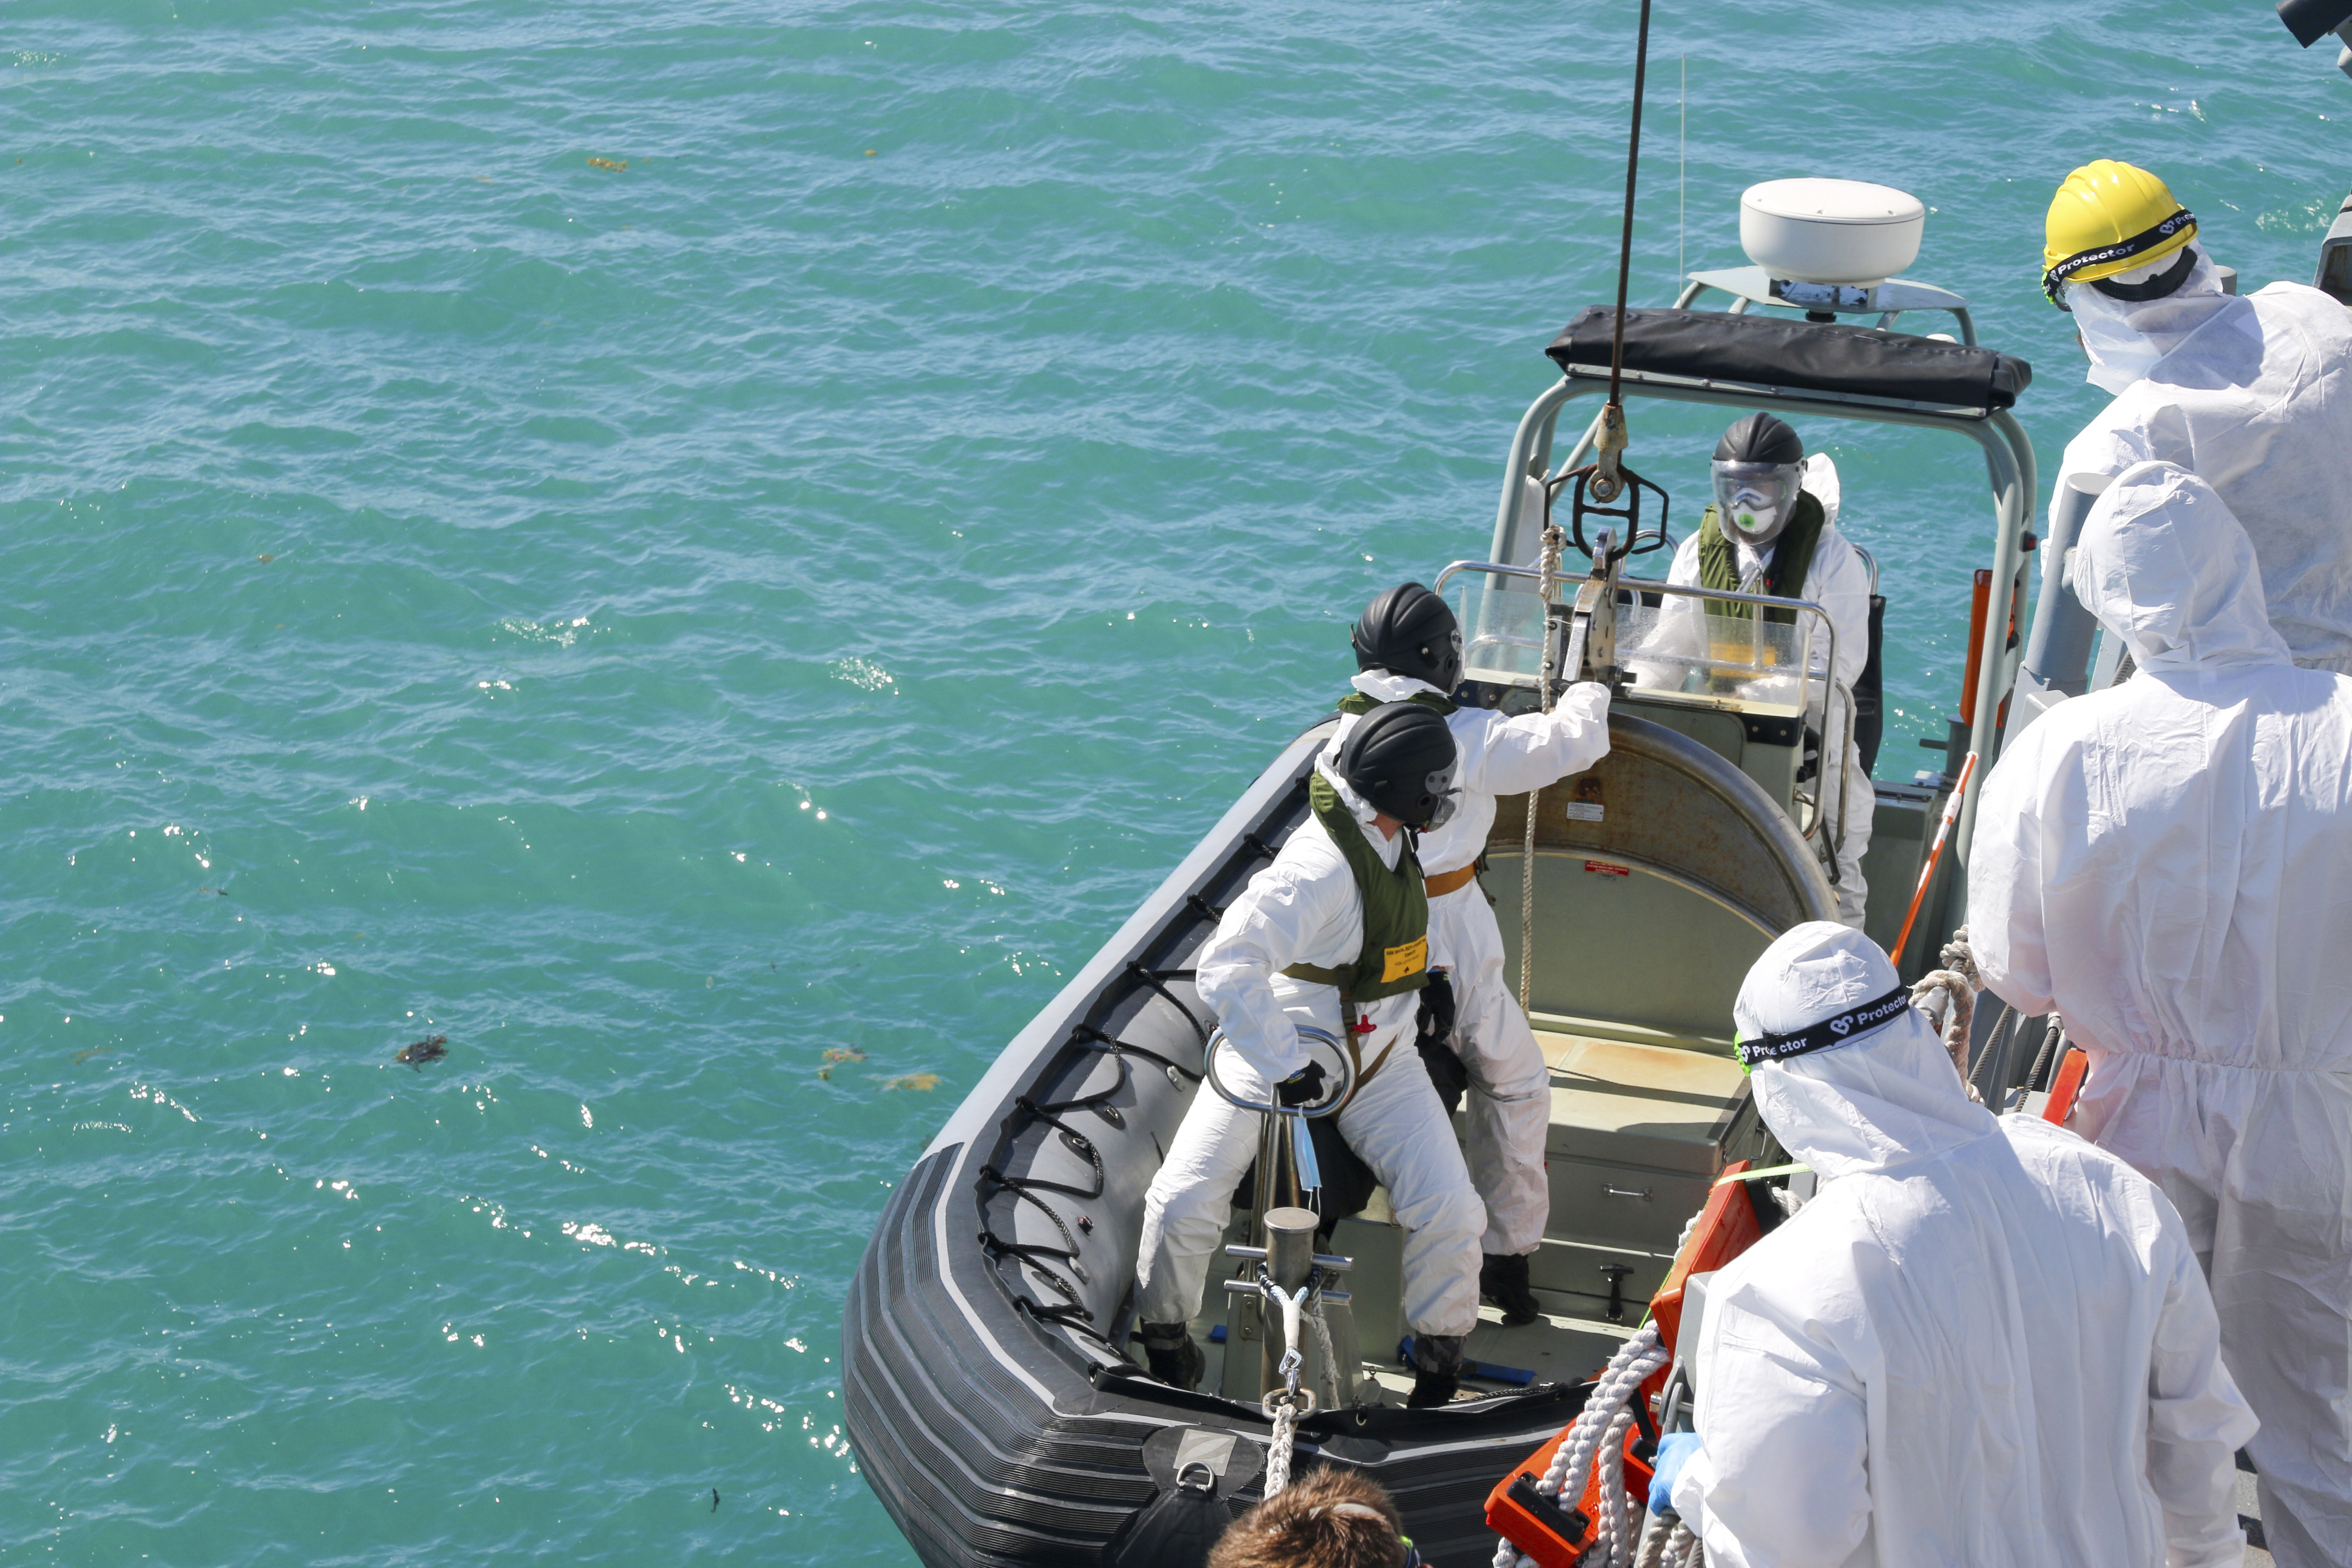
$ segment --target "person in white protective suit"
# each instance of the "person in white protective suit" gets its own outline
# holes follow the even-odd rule
[[[1423,836],[1418,847],[1429,900],[1433,1004],[1450,1000],[1453,1029],[1437,1031],[1460,1059],[1468,1089],[1466,1151],[1471,1176],[1486,1211],[1479,1290],[1501,1308],[1507,1326],[1530,1324],[1542,1314],[1528,1283],[1528,1258],[1542,1243],[1550,1210],[1545,1160],[1550,1121],[1550,1080],[1548,1064],[1506,975],[1502,932],[1476,873],[1495,819],[1497,796],[1539,789],[1590,768],[1608,753],[1607,687],[1591,682],[1571,685],[1549,712],[1510,716],[1451,701],[1463,672],[1462,637],[1454,613],[1438,595],[1415,582],[1376,596],[1357,622],[1351,640],[1360,669],[1341,709],[1362,710],[1376,702],[1414,700],[1444,714],[1461,758],[1454,778],[1460,802],[1450,821]],[[1335,762],[1337,737],[1324,753],[1326,766]]]
[[[2178,1206],[2210,1279],[2227,1363],[2263,1425],[2252,1447],[2269,1548],[2286,1568],[2352,1564],[2352,678],[2298,668],[2269,619],[2254,551],[2213,487],[2174,465],[2129,468],[2094,505],[2067,569],[2074,592],[2135,658],[2137,672],[2118,687],[2061,702],[2011,742],[1985,784],[1967,870],[1970,939],[1984,982],[2026,1016],[2057,1011],[2091,1068],[2069,1124],[2157,1181]]]
[[[2277,281],[2243,299],[2225,292],[2220,274],[2197,240],[2197,223],[2153,174],[2105,159],[2070,174],[2049,210],[2044,289],[2073,315],[2090,362],[2086,378],[2116,396],[2064,449],[2061,482],[2095,496],[2136,462],[2173,461],[2211,484],[2252,540],[2265,590],[2268,616],[2300,666],[2352,673],[2352,313],[2329,295],[2301,283]]]
[[[1716,1275],[1707,1291],[1693,1369],[1698,1447],[1672,1485],[1673,1507],[1703,1540],[1708,1568],[1899,1568],[1998,1564],[2034,1568],[2235,1568],[2244,1552],[2233,1503],[2233,1453],[2256,1426],[2221,1362],[2214,1309],[2182,1221],[2162,1192],[2121,1160],[2034,1116],[1996,1117],[1970,1099],[1940,1040],[1876,944],[1838,924],[1817,921],[1784,931],[1748,971],[1734,1009],[1740,1051],[1766,1125],[1821,1181],[1817,1195]]]
[[[1411,838],[1448,815],[1455,748],[1443,718],[1421,704],[1397,703],[1342,718],[1339,754],[1309,775],[1311,813],[1229,908],[1196,961],[1197,986],[1243,1061],[1226,1079],[1241,1099],[1314,1105],[1326,1099],[1324,1065],[1310,1058],[1297,1026],[1313,1024],[1344,1041],[1358,1065],[1353,1093],[1335,1118],[1342,1138],[1389,1191],[1396,1220],[1403,1228],[1403,1310],[1414,1335],[1415,1406],[1446,1403],[1457,1386],[1463,1342],[1477,1322],[1478,1242],[1486,1219],[1446,1115],[1414,1046],[1418,994],[1427,977],[1427,904]],[[1153,1376],[1186,1388],[1197,1384],[1204,1358],[1186,1330],[1200,1307],[1208,1264],[1227,1221],[1233,1191],[1256,1152],[1259,1120],[1203,1088],[1196,1095],[1146,1195],[1137,1275],[1137,1317]]]
[[[1871,571],[1861,552],[1839,531],[1840,485],[1836,467],[1825,453],[1807,458],[1796,431],[1770,415],[1757,413],[1734,423],[1720,439],[1711,468],[1716,500],[1704,513],[1699,530],[1678,546],[1666,580],[1671,584],[1811,600],[1822,606],[1835,632],[1835,668],[1831,668],[1831,638],[1817,616],[1768,610],[1768,623],[1791,614],[1798,632],[1811,631],[1811,670],[1804,722],[1820,738],[1819,763],[1799,791],[1826,804],[1823,832],[1833,835],[1839,919],[1856,930],[1864,927],[1868,887],[1862,868],[1874,826],[1875,795],[1853,738],[1853,689],[1868,660]],[[1692,664],[1719,648],[1726,658],[1748,659],[1753,607],[1666,595],[1653,630],[1627,656],[1638,686],[1678,689],[1699,678]],[[1740,683],[1738,693],[1753,700],[1795,701],[1794,676],[1764,676]]]

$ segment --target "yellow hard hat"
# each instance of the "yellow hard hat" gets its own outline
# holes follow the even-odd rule
[[[2129,163],[2102,159],[2074,169],[2059,187],[2045,218],[2044,292],[2063,310],[2063,285],[2098,279],[2145,266],[2186,246],[2197,232],[2196,221],[2158,176]]]

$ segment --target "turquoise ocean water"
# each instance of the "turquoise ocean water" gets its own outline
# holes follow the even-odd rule
[[[1634,4],[864,5],[14,0],[0,16],[0,1563],[252,1564],[909,1561],[843,1443],[835,1338],[845,1284],[888,1190],[961,1091],[1348,673],[1343,626],[1370,591],[1486,548],[1510,426],[1549,376],[1541,345],[1612,274]],[[2302,279],[2347,182],[2352,86],[2289,41],[2263,3],[1659,4],[1634,297],[1669,298],[1678,266],[1735,265],[1737,194],[1756,179],[1820,172],[1897,184],[1933,205],[1917,275],[1968,293],[1989,341],[2031,357],[2042,377],[2020,410],[2048,460],[2099,399],[2036,281],[2041,208],[2066,168],[2107,154],[2160,169],[2249,283]],[[1811,433],[1844,468],[1847,526],[1879,555],[1893,600],[1888,767],[1907,773],[1954,693],[1967,580],[1990,534],[1980,460],[1948,437]],[[1633,464],[1691,501],[1717,416],[1634,407]],[[448,1058],[413,1072],[394,1051],[441,1034]]]

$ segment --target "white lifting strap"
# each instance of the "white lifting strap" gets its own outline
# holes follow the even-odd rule
[[[1274,1283],[1260,1265],[1260,1293],[1281,1315],[1286,1350],[1277,1369],[1286,1385],[1265,1395],[1261,1407],[1273,1422],[1262,1500],[1270,1500],[1286,1489],[1289,1482],[1297,1423],[1301,1414],[1311,1413],[1316,1404],[1314,1393],[1300,1386],[1304,1360],[1299,1339],[1306,1301],[1312,1287],[1305,1284],[1287,1293]]]
[[[1549,610],[1557,588],[1559,562],[1566,536],[1557,524],[1547,522],[1541,539],[1538,595],[1543,622],[1543,654],[1539,672],[1539,700],[1542,712],[1551,711],[1557,663],[1550,629]],[[1528,791],[1523,847],[1522,925],[1518,1002],[1524,1014],[1530,1006],[1532,966],[1532,934],[1538,810],[1540,788]]]

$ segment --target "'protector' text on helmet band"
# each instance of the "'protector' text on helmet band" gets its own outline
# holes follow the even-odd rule
[[[2076,253],[2053,265],[2045,274],[2044,291],[2053,303],[2062,303],[2060,289],[2074,274],[2087,268],[2123,260],[2154,250],[2187,227],[2193,230],[2196,221],[2192,214],[2183,206],[2154,226],[2125,239]]]
[[[1874,1000],[1800,1030],[1785,1034],[1767,1033],[1755,1039],[1738,1038],[1734,1046],[1745,1068],[1786,1059],[1848,1044],[1895,1017],[1911,1003],[1909,988],[1899,984],[1895,989]]]

